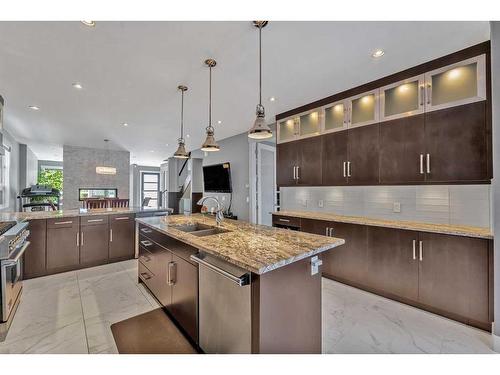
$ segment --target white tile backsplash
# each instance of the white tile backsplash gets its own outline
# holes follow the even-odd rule
[[[423,222],[479,226],[484,227],[490,227],[490,185],[419,185],[415,186],[371,186],[317,187],[291,187],[281,188],[281,210],[303,210],[321,212],[330,212],[342,215],[363,216],[384,219],[421,221]],[[397,213],[393,212],[393,206],[395,202],[400,203],[401,212]],[[319,200],[323,200],[323,207],[318,206]]]

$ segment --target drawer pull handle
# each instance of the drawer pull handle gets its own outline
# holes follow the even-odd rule
[[[130,218],[128,217],[119,217],[115,218],[115,220],[127,220]]]
[[[95,222],[103,222],[103,219],[91,219],[87,221],[88,223]]]
[[[141,228],[141,231],[144,233],[152,233],[152,229],[146,228]]]
[[[290,222],[290,220],[288,219],[279,218],[279,221],[284,222]]]
[[[71,224],[74,222],[70,221],[63,221],[61,222],[55,222],[54,225],[62,225]]]
[[[141,276],[146,280],[152,279],[151,278],[151,277],[148,273],[144,272],[140,273]]]
[[[148,247],[152,246],[153,244],[151,241],[147,240],[143,240],[139,242],[143,245],[143,246]]]
[[[141,258],[143,258],[145,262],[150,262],[151,260],[151,258],[147,255],[142,255]]]

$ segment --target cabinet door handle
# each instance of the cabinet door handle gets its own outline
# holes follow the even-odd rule
[[[348,176],[346,174],[346,161],[344,161],[343,164],[343,177],[344,177]]]
[[[297,176],[296,178],[298,181],[300,177],[299,174],[299,166],[295,167],[297,168],[297,174],[296,172]]]
[[[82,230],[81,235],[81,246],[85,245],[84,244],[84,233]]]
[[[349,160],[347,163],[347,176],[350,177],[351,177],[351,163]]]
[[[176,263],[172,261],[168,263],[167,282],[167,284],[171,286],[175,284],[175,280],[172,275],[173,274],[175,274]],[[174,272],[171,271],[174,269]]]
[[[424,174],[424,155],[422,154],[420,154],[420,174]]]
[[[332,237],[333,237],[333,234],[334,228],[329,228],[329,236]]]
[[[425,94],[425,90],[424,86],[420,86],[420,106],[424,106]]]
[[[431,84],[427,84],[426,88],[426,92],[427,104],[430,105],[431,103]]]
[[[296,169],[295,168],[297,167],[293,166],[293,179],[296,180]]]
[[[79,232],[77,232],[76,235],[76,246],[79,246],[80,245],[79,240]]]
[[[329,229],[331,228],[327,227],[325,229],[325,236],[329,236]]]
[[[430,154],[426,154],[426,165],[427,173],[431,173],[431,167]]]
[[[152,229],[146,228],[141,228],[141,231],[144,233],[152,233]]]
[[[113,242],[113,229],[110,229],[110,242]]]
[[[413,240],[413,260],[416,260],[416,240]]]
[[[423,242],[421,241],[419,241],[419,260],[422,261],[423,259]]]
[[[141,240],[140,243],[145,247],[149,247],[153,245],[153,243],[151,241],[147,240]]]

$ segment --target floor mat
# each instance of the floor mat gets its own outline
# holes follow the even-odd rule
[[[172,321],[161,308],[151,311],[125,320],[111,325],[112,332],[119,354],[197,354],[196,350],[175,325]]]

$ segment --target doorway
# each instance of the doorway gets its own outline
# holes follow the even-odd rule
[[[141,198],[142,206],[153,208],[158,208],[160,187],[160,172],[141,172]]]
[[[250,179],[253,192],[251,195],[252,199],[251,210],[251,221],[258,224],[272,226],[272,214],[276,209],[276,149],[275,145],[263,143],[250,143],[250,158],[251,162],[250,171],[251,177]]]

